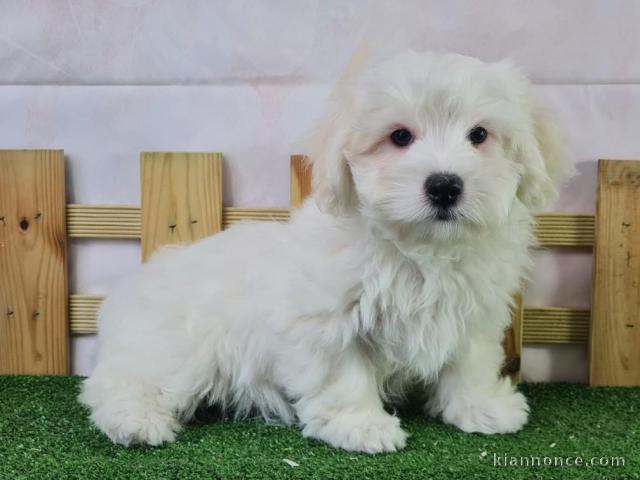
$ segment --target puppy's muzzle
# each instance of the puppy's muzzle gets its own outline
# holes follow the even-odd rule
[[[425,191],[430,203],[434,207],[440,212],[446,212],[457,203],[463,191],[463,181],[458,175],[446,173],[430,174],[425,183]]]

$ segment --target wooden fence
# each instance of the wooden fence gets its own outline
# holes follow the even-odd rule
[[[215,233],[245,219],[287,221],[290,209],[222,207],[222,154],[216,153],[145,152],[141,154],[141,206],[65,204],[64,155],[61,150],[0,150],[0,373],[69,374],[69,336],[96,333],[96,312],[103,296],[78,293],[68,295],[66,245],[69,238],[141,239],[143,261],[159,246],[170,243],[188,243]],[[513,325],[506,337],[506,373],[518,376],[522,343],[590,343],[590,382],[595,385],[640,385],[640,217],[640,162],[601,160],[599,164],[598,206],[596,215],[568,214],[545,214],[537,216],[536,234],[541,247],[595,249],[593,311],[551,307],[526,307],[519,301],[513,315]],[[291,208],[297,207],[310,191],[310,172],[302,155],[292,155],[291,160]]]

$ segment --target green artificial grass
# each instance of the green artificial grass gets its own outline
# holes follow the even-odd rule
[[[254,479],[314,478],[321,479],[439,479],[443,478],[464,479],[599,479],[640,478],[640,389],[600,388],[561,384],[522,385],[521,389],[529,398],[532,411],[529,424],[518,434],[491,436],[463,433],[436,420],[426,418],[416,406],[399,411],[404,427],[411,435],[406,449],[398,453],[371,456],[336,450],[320,442],[302,438],[298,429],[271,425],[255,420],[238,422],[202,421],[189,425],[174,444],[159,448],[116,446],[89,424],[85,410],[75,401],[80,377],[0,377],[0,479],[7,479]],[[624,457],[625,466],[494,466],[494,454],[501,458],[505,456],[574,457]],[[297,463],[292,467],[285,459]]]

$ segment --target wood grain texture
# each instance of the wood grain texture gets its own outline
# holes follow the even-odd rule
[[[290,180],[291,184],[290,198],[291,208],[294,209],[299,207],[307,196],[311,194],[312,186],[311,182],[312,176],[312,169],[308,157],[301,155],[292,155],[290,160],[291,164],[291,176]]]
[[[129,205],[104,205],[70,204],[67,207],[67,236],[73,238],[101,238],[124,239],[141,239],[141,207]],[[289,221],[290,209],[274,208],[223,207],[223,230],[238,222],[246,220],[269,221]]]
[[[523,314],[524,321],[523,330],[523,343],[572,343],[587,344],[589,336],[590,310],[552,307],[525,307]]]
[[[104,205],[70,204],[67,207],[67,235],[73,238],[141,238],[141,216],[140,207],[129,205]],[[536,236],[540,247],[590,247],[594,244],[595,226],[595,216],[586,214],[562,213],[537,215]],[[289,218],[289,209],[266,208],[223,207],[223,229],[241,220],[269,220],[282,221]],[[308,168],[301,167],[298,160],[292,160],[291,205],[299,206],[304,198],[310,193],[310,173]],[[293,172],[302,170],[304,174],[300,175]]]
[[[62,150],[2,150],[0,154],[0,374],[69,374],[69,329],[67,319],[67,263],[66,259],[64,155]]]
[[[278,209],[274,208],[268,209],[256,209],[232,207],[225,207],[223,210],[223,228],[226,229],[238,222],[247,220],[262,221],[274,221],[285,222],[289,220],[290,214],[289,209]]]
[[[535,233],[539,247],[592,247],[594,243],[595,231],[595,216],[587,214],[575,214],[552,213],[548,214],[540,214],[536,216],[536,222]]]
[[[104,299],[104,295],[86,294],[72,294],[69,298],[69,311],[70,329],[73,334],[88,334],[97,333],[97,314],[99,307]]]
[[[598,166],[598,198],[596,212],[596,243],[594,253],[594,264],[590,350],[590,385],[640,386],[640,161],[600,160]]]
[[[67,235],[72,238],[108,238],[139,239],[141,235],[141,210],[139,206],[125,205],[96,205],[68,204],[67,209]]]
[[[143,262],[160,246],[170,244],[187,244],[218,232],[222,229],[222,155],[217,153],[148,152],[142,152],[141,157],[142,227],[141,242]]]

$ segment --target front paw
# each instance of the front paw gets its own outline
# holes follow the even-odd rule
[[[428,413],[435,415],[441,414],[442,418],[445,423],[451,424],[466,432],[477,432],[486,434],[511,433],[521,430],[528,420],[529,407],[523,394],[514,390],[509,380],[503,379],[493,391],[474,392],[470,391],[462,391],[444,401],[428,403]]]
[[[407,435],[400,427],[399,418],[383,412],[369,412],[361,413],[341,412],[337,413],[329,419],[313,418],[304,426],[302,434],[306,437],[312,437],[325,441],[335,447],[350,451],[370,453],[393,452],[405,447]]]

